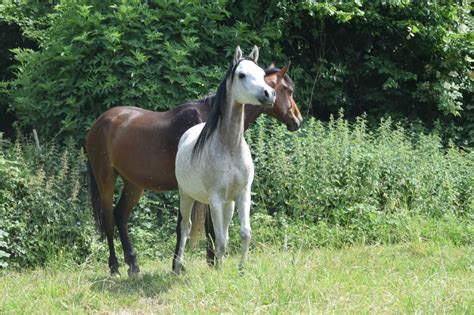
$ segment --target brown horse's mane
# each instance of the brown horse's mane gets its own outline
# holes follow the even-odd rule
[[[279,72],[281,69],[275,67],[271,67],[264,70],[265,72],[265,76],[271,75]],[[294,88],[294,83],[292,79],[290,78],[288,74],[285,74],[284,79],[287,84],[291,85],[292,88]]]

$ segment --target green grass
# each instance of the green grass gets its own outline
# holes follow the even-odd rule
[[[474,311],[474,247],[460,247],[427,243],[414,243],[405,245],[352,247],[341,249],[295,250],[283,253],[273,248],[251,253],[245,274],[241,275],[237,272],[238,256],[228,257],[221,271],[210,269],[205,265],[203,256],[187,256],[188,273],[178,276],[170,273],[170,260],[141,261],[143,276],[140,280],[124,277],[117,279],[108,278],[106,265],[98,262],[87,262],[79,266],[58,263],[47,268],[21,272],[4,272],[0,277],[0,313],[123,313],[218,313],[222,312],[241,313],[333,312],[340,313],[470,313]]]

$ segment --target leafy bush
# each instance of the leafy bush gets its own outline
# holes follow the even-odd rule
[[[13,144],[7,141],[0,141],[0,172],[0,267],[30,267],[44,264],[60,256],[80,262],[94,252],[100,252],[99,257],[104,258],[108,255],[103,244],[98,243],[99,235],[96,231],[88,191],[86,173],[86,158],[82,150],[76,149],[72,141],[61,147],[49,145],[38,150],[30,141],[19,135],[18,140]],[[141,201],[131,218],[131,235],[141,253],[155,257],[166,255],[171,256],[170,252],[173,247],[178,197],[176,193],[155,194],[147,192]],[[117,185],[116,196],[120,193],[121,185],[120,181]]]
[[[18,65],[15,71],[17,78],[8,85],[12,109],[23,127],[36,127],[47,139],[57,134],[62,139],[68,136],[83,139],[87,129],[97,116],[111,106],[128,105],[163,110],[187,100],[199,97],[216,86],[227,64],[233,48],[238,44],[247,50],[255,43],[261,48],[263,65],[273,61],[283,64],[292,61],[291,74],[297,86],[297,100],[307,112],[326,119],[343,106],[349,118],[365,113],[377,117],[389,114],[398,118],[421,118],[431,126],[433,120],[440,120],[451,134],[474,143],[474,117],[472,103],[473,80],[472,63],[473,21],[470,15],[471,6],[468,2],[378,1],[262,1],[258,0],[205,2],[195,1],[111,1],[59,0],[46,3],[8,1],[0,6],[4,21],[21,26],[25,36],[38,42],[39,50],[23,49],[14,50]]]
[[[120,105],[138,106],[155,110],[166,110],[186,100],[195,99],[207,93],[211,82],[218,82],[229,62],[231,54],[238,43],[248,50],[251,44],[262,44],[256,33],[247,33],[245,26],[226,26],[223,22],[226,16],[226,10],[219,4],[202,4],[198,2],[153,1],[149,3],[133,0],[117,4],[113,1],[79,1],[65,0],[58,4],[49,16],[51,26],[44,33],[40,40],[41,50],[16,49],[15,53],[19,62],[18,77],[14,82],[12,90],[13,102],[12,106],[22,126],[34,126],[40,133],[48,138],[56,135],[62,139],[70,135],[81,141],[93,121],[109,107]]]
[[[267,29],[276,24],[275,37],[269,41],[276,58],[291,59],[293,63],[291,74],[296,82],[299,101],[319,118],[328,118],[331,113],[335,115],[340,107],[344,108],[347,115],[352,118],[366,112],[370,116],[380,117],[388,114],[398,118],[421,118],[432,127],[432,122],[438,119],[451,128],[452,135],[460,135],[474,144],[474,125],[472,101],[474,83],[472,45],[474,38],[472,12],[472,5],[467,2],[442,1],[410,1],[402,0],[380,1],[290,1],[276,1],[264,2],[256,0],[230,2],[227,6],[232,15],[265,35]],[[265,12],[265,23],[261,23],[261,13]]]
[[[331,119],[327,126],[310,118],[300,133],[288,134],[283,127],[272,122],[260,120],[248,135],[255,158],[257,174],[254,186],[256,209],[263,209],[270,214],[285,213],[289,216],[315,222],[324,219],[331,223],[345,225],[358,224],[357,220],[370,220],[374,215],[396,213],[419,214],[431,217],[440,217],[447,214],[472,218],[474,207],[474,154],[451,147],[445,151],[442,147],[440,138],[436,134],[427,135],[419,133],[413,134],[388,120],[382,120],[378,129],[371,131],[366,128],[366,119],[360,118],[352,125],[342,118]]]

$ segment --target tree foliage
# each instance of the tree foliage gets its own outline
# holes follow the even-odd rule
[[[261,48],[264,62],[276,61],[280,65],[292,60],[291,74],[297,85],[297,101],[308,112],[325,119],[342,107],[350,118],[366,112],[371,116],[391,115],[399,118],[419,118],[430,124],[437,119],[465,139],[474,140],[474,110],[472,106],[473,72],[473,21],[470,2],[464,1],[427,2],[406,0],[298,1],[289,0],[243,1],[221,1],[214,2],[157,0],[143,1],[134,0],[112,1],[61,0],[41,4],[34,2],[7,2],[3,5],[4,19],[21,26],[26,36],[36,40],[40,48],[36,50],[18,48],[14,51],[19,65],[10,88],[11,108],[23,127],[35,127],[47,136],[58,135],[62,138],[68,135],[81,139],[94,119],[107,108],[118,105],[132,105],[158,110],[167,109],[185,100],[200,97],[216,86],[228,62],[230,53],[237,43],[247,50],[255,43]]]

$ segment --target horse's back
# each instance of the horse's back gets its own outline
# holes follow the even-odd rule
[[[201,121],[200,113],[196,106],[178,106],[168,112],[155,112],[134,107],[114,107],[102,114],[90,129],[87,141],[87,151],[94,167],[94,159],[97,167],[108,167],[112,168],[129,181],[146,189],[162,191],[176,189],[177,184],[174,172],[174,163],[179,139],[186,129]]]
[[[133,148],[133,142],[138,145],[140,136],[146,134],[145,130],[150,128],[156,121],[160,121],[163,114],[142,109],[135,107],[113,107],[105,112],[97,119],[88,132],[86,146],[90,156],[99,151],[101,156],[106,155],[113,159],[114,153],[122,148]]]

